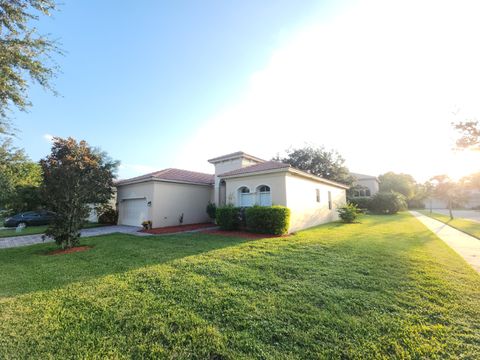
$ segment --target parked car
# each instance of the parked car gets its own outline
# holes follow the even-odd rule
[[[39,211],[32,211],[20,213],[6,219],[5,218],[4,225],[6,227],[16,227],[23,224],[25,226],[47,225],[51,223],[55,217],[55,213],[50,211],[41,210]]]

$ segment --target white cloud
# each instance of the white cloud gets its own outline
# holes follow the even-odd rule
[[[47,142],[52,143],[53,141],[54,136],[50,134],[47,133],[43,135],[43,137]]]
[[[329,20],[309,25],[293,34],[288,42],[272,54],[269,65],[251,76],[249,88],[235,104],[210,119],[192,136],[186,139],[174,162],[176,166],[200,170],[212,170],[206,162],[207,158],[239,150],[244,150],[260,157],[268,158],[290,146],[300,146],[306,142],[338,149],[344,155],[350,168],[355,171],[377,174],[390,170],[408,172],[423,180],[435,174],[446,173],[456,176],[479,170],[480,154],[453,153],[454,134],[450,122],[469,118],[480,118],[479,86],[480,82],[480,53],[475,46],[480,27],[476,17],[480,9],[480,4],[468,1],[405,1],[401,2],[361,1]]]

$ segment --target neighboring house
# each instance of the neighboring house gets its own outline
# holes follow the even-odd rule
[[[453,208],[476,209],[480,209],[480,190],[465,190],[465,202],[459,205],[454,204]],[[427,198],[424,202],[426,209],[447,209],[448,205],[446,201],[435,197],[430,197],[432,198]]]
[[[295,231],[338,219],[337,208],[346,202],[346,190],[348,186],[318,177],[294,168],[287,164],[274,161],[266,161],[242,152],[238,152],[207,160],[216,167],[213,175],[177,169],[168,169],[117,182],[117,196],[119,215],[119,224],[138,226],[145,220],[151,220],[153,227],[162,227],[180,224],[180,218],[184,224],[200,223],[209,221],[205,208],[210,200],[218,206],[229,204],[245,207],[256,205],[266,206],[275,205],[282,205],[291,209],[291,218],[289,232]]]
[[[378,178],[374,176],[356,173],[350,173],[355,179],[353,186],[349,189],[349,197],[370,197],[376,194],[379,190],[379,182]]]

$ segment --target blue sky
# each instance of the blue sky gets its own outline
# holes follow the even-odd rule
[[[411,172],[420,179],[452,170],[451,164],[457,164],[454,175],[475,171],[471,158],[451,153],[450,121],[477,116],[478,90],[473,85],[478,78],[477,57],[472,55],[471,44],[457,40],[479,29],[467,26],[474,9],[470,6],[458,7],[427,5],[418,8],[414,0],[388,7],[381,2],[355,1],[124,1],[66,1],[52,19],[42,19],[39,28],[61,42],[66,56],[56,58],[61,70],[55,84],[60,96],[56,97],[33,86],[30,97],[34,105],[28,113],[15,113],[14,123],[21,131],[16,142],[36,161],[49,152],[48,136],[72,136],[100,147],[122,163],[119,176],[123,178],[167,167],[179,167],[202,171],[213,171],[205,159],[228,152],[242,150],[267,158],[289,147],[307,143],[335,148],[343,154],[352,170],[377,174],[390,170]],[[460,87],[463,92],[439,92],[442,82],[450,87]],[[411,151],[401,151],[399,140],[406,137]],[[443,49],[452,47],[457,56],[445,58]],[[417,134],[413,136],[404,129],[418,127]],[[447,19],[455,25],[453,31],[444,25]],[[439,73],[446,74],[437,82]]]

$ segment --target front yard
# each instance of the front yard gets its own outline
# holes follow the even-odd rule
[[[250,241],[217,235],[187,234],[158,237],[138,237],[127,235],[113,235],[84,239],[81,244],[93,246],[89,251],[65,255],[47,256],[53,245],[43,244],[23,248],[0,250],[0,358],[147,358],[198,359],[375,358],[478,358],[480,351],[480,276],[431,232],[409,214],[394,216],[365,216],[360,224],[328,224],[285,238],[273,238]]]

